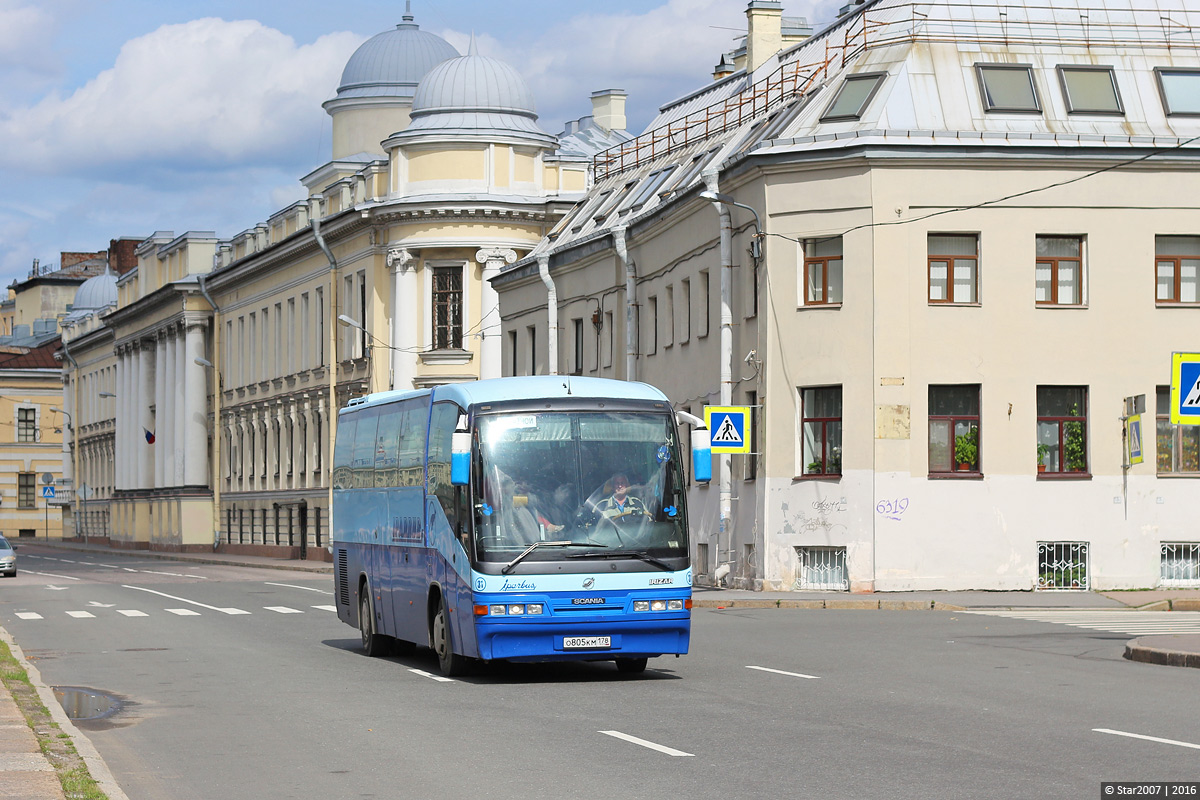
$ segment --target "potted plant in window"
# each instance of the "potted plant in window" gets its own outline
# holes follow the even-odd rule
[[[806,474],[821,474],[824,470],[824,464],[819,460],[815,459],[809,463],[806,468]]]
[[[1086,469],[1086,450],[1084,436],[1084,423],[1077,421],[1063,422],[1064,437],[1063,442],[1063,453],[1065,466],[1068,471],[1081,472]],[[1071,416],[1078,416],[1078,407],[1073,405],[1070,410]]]
[[[1037,471],[1040,473],[1045,472],[1047,468],[1045,461],[1046,457],[1049,453],[1049,446],[1043,443],[1037,443]]]
[[[966,432],[955,437],[955,455],[960,471],[973,471],[977,469],[978,459],[978,428],[972,425]]]

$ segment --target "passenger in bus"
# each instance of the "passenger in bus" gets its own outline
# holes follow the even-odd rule
[[[559,485],[548,498],[537,494],[535,515],[538,521],[547,533],[559,533],[568,525],[574,514],[576,507],[574,500],[574,485],[568,481]]]
[[[612,493],[597,505],[597,510],[606,518],[625,521],[650,516],[643,502],[637,497],[629,494],[630,483],[628,477],[623,473],[617,472],[611,479]]]
[[[496,509],[498,529],[497,535],[505,542],[521,545],[528,545],[542,538],[538,520],[530,506],[528,493],[518,493],[516,483],[505,475],[500,482],[500,497]]]

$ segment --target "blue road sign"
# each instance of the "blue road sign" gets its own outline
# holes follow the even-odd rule
[[[42,493],[42,497],[45,498],[51,499],[55,498],[55,487],[51,485],[43,486]]]
[[[747,425],[750,415],[750,407],[729,407],[705,406],[705,419],[710,434],[711,452],[715,454],[726,453],[749,453],[751,444],[747,432]]]
[[[1172,424],[1187,424],[1200,425],[1200,353],[1177,353],[1172,356],[1170,420]]]

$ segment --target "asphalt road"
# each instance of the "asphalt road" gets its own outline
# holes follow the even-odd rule
[[[432,653],[372,660],[360,655],[357,632],[337,621],[328,576],[57,551],[22,545],[20,576],[0,582],[0,620],[52,686],[85,687],[111,693],[126,704],[109,720],[80,723],[130,798],[145,800],[320,798],[655,798],[671,797],[972,798],[1099,797],[1101,781],[1200,780],[1200,726],[1195,722],[1200,671],[1128,662],[1121,657],[1128,636],[1044,622],[941,611],[853,611],[773,609],[695,610],[691,655],[653,660],[644,676],[620,676],[612,664],[495,665],[454,681],[439,678]]]

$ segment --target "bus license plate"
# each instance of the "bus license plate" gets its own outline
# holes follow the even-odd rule
[[[589,637],[564,637],[563,644],[564,649],[607,649],[611,647],[611,636],[591,636]]]

